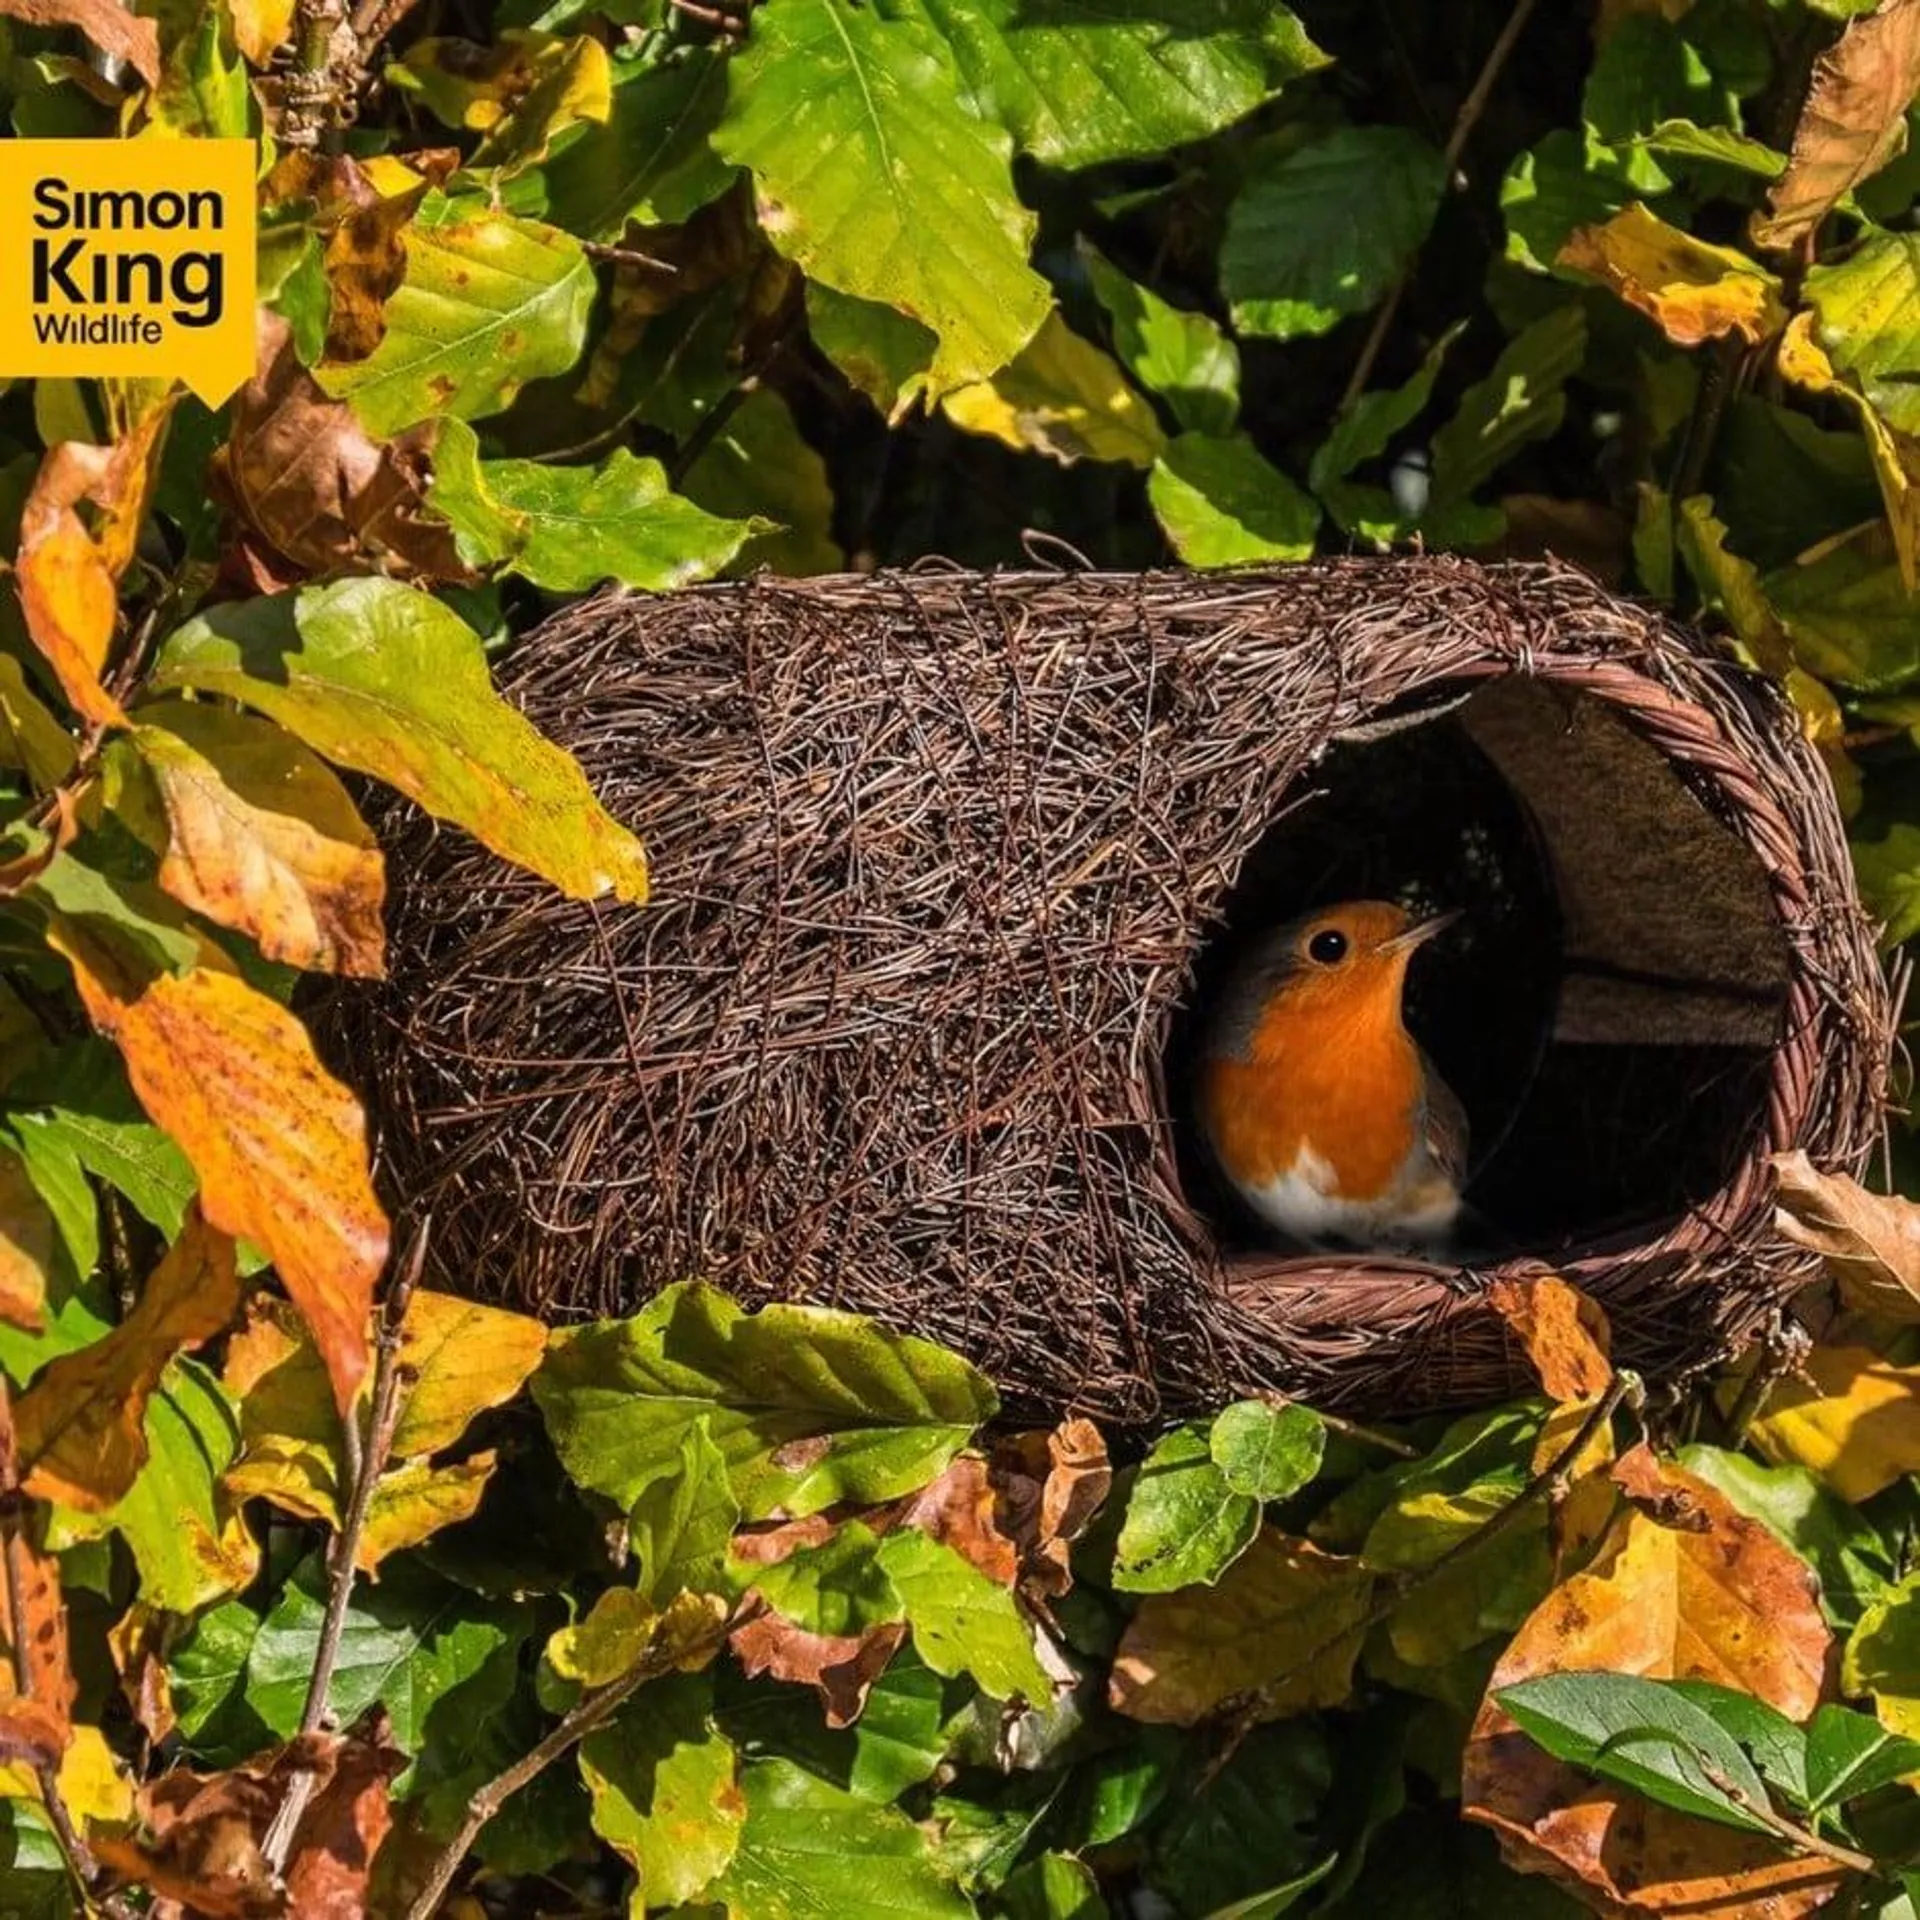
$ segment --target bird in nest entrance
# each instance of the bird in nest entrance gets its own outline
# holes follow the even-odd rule
[[[1258,941],[1223,987],[1201,1044],[1198,1104],[1203,1134],[1222,1173],[1259,1219],[1290,1238],[1311,1244],[1335,1241],[1377,1250],[1435,1251],[1450,1238],[1459,1215],[1467,1155],[1466,1112],[1406,1029],[1401,1007],[1408,966],[1417,950],[1458,916],[1450,914],[1418,922],[1389,901],[1360,901],[1326,908],[1282,926]]]

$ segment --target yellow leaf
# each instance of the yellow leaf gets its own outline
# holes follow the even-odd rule
[[[1872,1347],[1861,1345],[1816,1346],[1803,1362],[1798,1374],[1777,1381],[1749,1432],[1752,1440],[1773,1463],[1805,1465],[1842,1499],[1857,1504],[1920,1467],[1920,1367],[1898,1367]]]
[[[1265,1720],[1346,1701],[1374,1578],[1358,1561],[1327,1554],[1308,1543],[1265,1528],[1214,1584],[1147,1596],[1121,1639],[1110,1676],[1109,1697],[1114,1709],[1137,1720],[1193,1726],[1235,1695],[1258,1694],[1258,1715]]]
[[[437,1292],[415,1292],[403,1326],[399,1362],[412,1375],[394,1437],[395,1458],[431,1454],[455,1442],[478,1412],[511,1399],[544,1354],[548,1331],[538,1320]]]
[[[72,1739],[60,1763],[56,1783],[68,1811],[83,1822],[119,1823],[131,1820],[135,1812],[133,1784],[122,1775],[103,1733],[97,1727],[82,1725],[72,1729]],[[0,1799],[42,1799],[38,1776],[25,1761],[0,1766]]]
[[[112,1505],[126,1494],[149,1455],[144,1425],[147,1402],[171,1358],[216,1336],[238,1310],[241,1294],[231,1238],[207,1226],[196,1207],[189,1210],[179,1238],[151,1274],[132,1312],[102,1339],[48,1363],[13,1408],[23,1485],[32,1496],[93,1513]]]
[[[1070,329],[1056,307],[1017,358],[990,379],[962,386],[942,397],[941,410],[963,430],[997,439],[1018,451],[1035,451],[1066,465],[1087,458],[1150,468],[1167,443],[1151,407],[1130,385],[1115,360]]]
[[[1775,277],[1737,250],[1705,243],[1666,223],[1637,202],[1602,225],[1580,227],[1568,238],[1555,263],[1593,276],[1651,319],[1677,344],[1690,346],[1731,333],[1755,343],[1780,330],[1786,319]]]
[[[39,1331],[43,1325],[47,1279],[55,1242],[55,1226],[48,1207],[33,1184],[22,1158],[0,1147],[0,1321],[28,1331]]]
[[[1788,167],[1769,189],[1770,216],[1753,223],[1755,243],[1768,248],[1787,248],[1813,231],[1845,194],[1900,153],[1905,146],[1907,109],[1920,89],[1920,0],[1886,0],[1871,15],[1853,20],[1841,38],[1818,57],[1793,141]]]
[[[382,1475],[371,1494],[366,1522],[356,1552],[356,1566],[370,1574],[392,1553],[417,1545],[442,1528],[471,1517],[477,1509],[496,1464],[496,1453],[487,1451],[443,1468],[416,1461]]]
[[[263,1247],[316,1337],[339,1407],[350,1408],[368,1365],[368,1324],[373,1288],[386,1258],[389,1227],[371,1186],[363,1115],[354,1097],[321,1066],[297,1017],[233,975],[205,965],[136,982],[80,919],[55,913],[48,922],[47,942],[68,960],[90,1019],[122,1052],[134,1092],[149,1115],[182,1148],[200,1181],[202,1210],[213,1226]]]
[[[296,0],[228,0],[237,47],[250,65],[262,69],[269,66],[276,51],[287,39],[291,30]]]
[[[381,852],[341,782],[318,758],[281,729],[251,716],[208,704],[168,703],[143,711],[132,738],[155,783],[167,820],[167,843],[158,881],[174,897],[218,924],[249,935],[267,957],[298,967],[376,977],[383,971],[385,875]]]
[[[1854,1697],[1871,1696],[1881,1722],[1897,1733],[1920,1739],[1920,1577],[1910,1573],[1893,1591],[1867,1608],[1845,1647],[1841,1678],[1842,1691]]]
[[[618,1586],[600,1594],[583,1620],[554,1632],[547,1645],[546,1657],[555,1672],[588,1688],[603,1685],[630,1670],[647,1650],[662,1618],[637,1590]]]

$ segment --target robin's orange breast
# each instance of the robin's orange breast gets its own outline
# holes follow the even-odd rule
[[[1397,1184],[1416,1148],[1424,1078],[1419,1052],[1399,1021],[1396,1007],[1384,1021],[1365,1008],[1293,1009],[1277,1004],[1266,1009],[1243,1056],[1211,1059],[1203,1071],[1204,1121],[1223,1169],[1237,1184],[1258,1190],[1315,1161],[1326,1171],[1319,1178],[1326,1191],[1352,1201],[1382,1198]]]

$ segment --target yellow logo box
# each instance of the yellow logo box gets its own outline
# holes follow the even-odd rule
[[[225,400],[254,370],[256,277],[256,149],[250,139],[42,140],[0,140],[0,376],[178,378],[211,406]]]

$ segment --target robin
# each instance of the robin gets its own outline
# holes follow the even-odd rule
[[[1378,1248],[1431,1249],[1448,1239],[1460,1210],[1467,1144],[1466,1113],[1403,1025],[1402,995],[1409,962],[1419,948],[1458,917],[1450,914],[1418,922],[1394,903],[1364,900],[1326,908],[1276,929],[1254,947],[1223,990],[1203,1042],[1198,1104],[1204,1132],[1222,1172],[1257,1215],[1289,1236],[1308,1243],[1333,1239]]]

